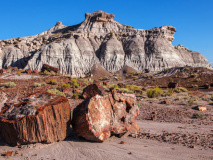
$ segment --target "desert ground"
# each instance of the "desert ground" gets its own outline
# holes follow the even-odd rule
[[[137,104],[141,114],[135,119],[141,129],[136,133],[121,137],[113,136],[102,143],[88,141],[75,135],[71,125],[69,136],[63,141],[56,142],[49,144],[44,144],[40,143],[15,146],[11,146],[6,143],[0,138],[0,159],[23,160],[44,160],[48,159],[52,160],[81,159],[124,159],[157,160],[173,159],[176,160],[184,159],[211,160],[213,159],[213,89],[211,85],[213,82],[213,71],[205,68],[194,68],[188,67],[183,69],[170,69],[163,72],[155,73],[137,73],[128,68],[113,75],[104,75],[104,73],[99,71],[93,71],[88,77],[75,80],[67,75],[36,73],[32,73],[28,74],[23,71],[19,74],[15,72],[0,74],[1,94],[0,108],[4,106],[4,103],[9,103],[14,102],[32,93],[43,90],[51,92],[57,90],[68,98],[71,110],[76,107],[84,100],[81,96],[83,88],[92,83],[100,83],[103,88],[107,89],[112,87],[116,89],[120,92],[132,92],[136,94],[137,98]],[[152,88],[157,86],[164,91],[160,96],[149,98],[146,93]],[[174,82],[179,84],[179,88],[184,88],[187,90],[174,90],[167,89],[169,82]],[[4,87],[4,83],[14,82],[16,86],[10,87]],[[203,111],[199,110],[199,106],[205,108]],[[205,85],[209,85],[210,87],[206,89]],[[53,79],[57,82],[54,85]]]

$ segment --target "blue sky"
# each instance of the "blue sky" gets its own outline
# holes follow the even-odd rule
[[[78,24],[84,20],[84,14],[87,12],[93,12],[99,10],[115,14],[115,20],[119,21],[120,23],[132,26],[139,29],[150,29],[156,27],[167,25],[173,26],[177,28],[173,45],[181,44],[190,49],[201,53],[211,62],[213,62],[213,0],[104,0],[78,0],[76,1],[70,0],[0,0],[0,18],[1,22],[0,29],[0,40],[10,38],[34,35],[44,31],[52,27],[58,21],[62,21],[64,25],[68,26]]]

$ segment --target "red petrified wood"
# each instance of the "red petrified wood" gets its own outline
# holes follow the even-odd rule
[[[9,144],[16,145],[34,143],[40,142],[45,143],[49,143],[61,140],[64,140],[67,136],[70,129],[70,107],[67,98],[61,96],[53,95],[49,93],[43,92],[39,92],[34,94],[33,94],[19,102],[19,103],[8,106],[3,107],[0,114],[0,134],[2,138]]]
[[[105,89],[99,85],[95,84],[92,84],[83,89],[83,91],[82,95],[84,99],[86,99],[92,97],[96,95],[101,95],[102,97],[105,93]]]
[[[87,99],[81,104],[74,109],[73,116],[72,125],[75,133],[79,136],[83,137],[88,140],[99,142],[103,142],[113,134],[118,135],[122,135],[129,131],[132,127],[132,124],[135,123],[135,117],[139,115],[139,110],[136,104],[136,98],[134,94],[117,93],[113,91],[112,93],[104,96],[97,95],[91,98]]]

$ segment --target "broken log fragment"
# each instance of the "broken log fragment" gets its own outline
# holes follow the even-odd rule
[[[67,137],[70,130],[70,108],[69,103],[67,98],[61,96],[53,95],[49,93],[43,92],[39,92],[29,96],[18,103],[3,107],[0,114],[0,135],[3,140],[12,145],[17,145],[35,143],[41,142],[42,143],[49,143],[58,141],[63,140]]]
[[[72,125],[75,133],[79,136],[91,141],[102,142],[111,136],[111,134],[118,135],[124,135],[127,131],[131,129],[131,125],[135,123],[135,117],[139,115],[139,110],[136,104],[136,98],[134,94],[119,93],[113,92],[114,93],[103,96],[97,95],[91,98],[87,99],[82,103],[75,108],[73,112],[73,116]]]

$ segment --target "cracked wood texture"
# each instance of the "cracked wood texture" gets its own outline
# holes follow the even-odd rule
[[[33,94],[26,98],[21,100],[19,103],[3,107],[0,114],[0,134],[3,139],[8,143],[12,145],[17,145],[33,143],[41,142],[44,143],[49,143],[57,141],[64,140],[67,136],[70,130],[70,107],[67,98],[61,96],[53,95],[49,93],[43,92],[40,92]]]
[[[134,94],[116,93],[114,90],[112,93],[104,96],[97,95],[91,98],[87,99],[82,103],[74,109],[72,124],[75,133],[79,136],[91,141],[102,142],[109,138],[112,134],[121,136],[130,130],[133,123],[135,123],[135,117],[139,115],[139,110],[136,104],[136,98]]]

